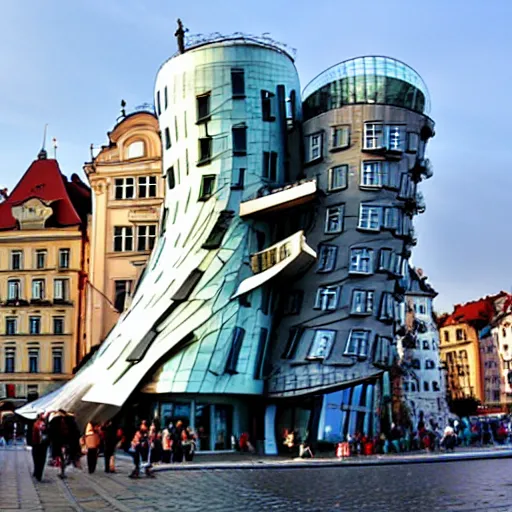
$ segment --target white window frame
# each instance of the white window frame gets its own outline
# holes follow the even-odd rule
[[[335,336],[337,331],[331,330],[325,330],[321,329],[315,331],[315,335],[308,354],[307,359],[323,360],[329,357],[331,351],[334,344]]]
[[[59,268],[64,269],[69,269],[70,267],[70,249],[65,248],[63,249],[59,249]]]
[[[343,163],[342,165],[334,166],[329,169],[328,191],[334,191],[346,189],[348,185],[348,165]]]
[[[362,161],[361,165],[360,186],[366,188],[382,188],[383,184],[383,161]]]
[[[331,131],[331,149],[342,149],[350,147],[350,125],[338,125],[336,126],[332,126]],[[338,137],[337,136],[339,132],[342,136]]]
[[[44,269],[46,268],[47,256],[47,251],[45,250],[37,249],[35,252],[35,268],[38,269]],[[38,265],[39,261],[39,257],[42,257],[42,266]]]
[[[4,349],[4,372],[7,373],[15,373],[16,371],[16,347],[14,346],[6,346]],[[12,368],[10,364],[8,366],[8,362],[12,361]]]
[[[113,199],[118,200],[136,199],[136,186],[134,177],[124,177],[120,178],[114,178]],[[117,197],[117,192],[119,189],[121,192],[120,197]],[[127,193],[130,188],[132,192],[131,195]]]
[[[157,176],[139,176],[137,182],[137,195],[138,199],[153,198],[157,197]]]
[[[10,253],[10,269],[13,270],[23,270],[24,266],[23,257],[23,251],[21,250],[12,250]],[[15,269],[14,260],[15,256],[19,258],[19,266]]]
[[[37,278],[32,280],[32,299],[35,300],[44,300],[45,296],[45,280],[41,278]]]
[[[338,306],[339,296],[339,286],[320,286],[317,290],[314,309],[319,309],[323,311],[332,311],[336,310]]]
[[[368,150],[380,149],[384,147],[384,126],[382,122],[365,122],[364,125],[364,130],[363,149]]]
[[[372,204],[362,203],[360,207],[358,223],[358,229],[369,231],[380,231],[382,223],[382,207],[373,205]],[[377,221],[377,225],[372,225],[375,220]]]
[[[22,298],[22,284],[20,279],[9,279],[8,282],[8,300],[18,300]],[[12,293],[16,288],[17,292],[18,293]]]
[[[57,278],[59,279],[54,279],[54,300],[59,300],[64,301],[69,300],[69,279]]]
[[[344,218],[344,205],[337,205],[327,208],[326,211],[325,224],[324,229],[326,234],[334,234],[343,232]],[[338,216],[338,220],[335,227],[331,229],[330,226],[330,217]]]
[[[365,358],[368,356],[369,345],[370,331],[362,329],[351,329],[351,330],[347,339],[344,351],[344,356],[355,356]]]
[[[133,226],[114,226],[113,241],[113,252],[134,252],[134,244],[135,240],[134,239]],[[121,237],[121,250],[116,250],[116,240]],[[131,249],[127,249],[127,240],[131,239]],[[116,229],[121,229],[120,234],[116,235]]]
[[[321,244],[318,249],[318,261],[317,272],[330,272],[334,270],[336,265],[337,255],[338,250],[337,246],[332,245],[328,244]],[[325,259],[325,266],[323,263]]]
[[[151,251],[156,243],[157,233],[157,224],[143,224],[137,226],[137,230],[136,251]],[[139,241],[143,240],[144,244],[144,248],[139,248]],[[151,240],[154,242],[151,244]]]
[[[354,289],[352,293],[351,308],[351,315],[368,315],[373,313],[374,309],[374,298],[375,294],[373,290]]]
[[[313,162],[322,158],[323,154],[323,136],[322,132],[318,132],[306,136],[307,141],[306,144],[306,163]]]
[[[373,274],[374,262],[374,253],[373,249],[362,247],[364,248],[351,248],[350,253],[349,274],[360,274],[369,275]],[[367,262],[368,270],[364,270],[364,262]]]

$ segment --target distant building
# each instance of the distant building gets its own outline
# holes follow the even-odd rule
[[[512,313],[508,305],[503,305],[497,307],[498,313],[491,327],[491,331],[494,341],[495,347],[498,351],[497,364],[499,365],[500,387],[500,402],[501,406],[510,409],[512,405]]]
[[[502,387],[504,391],[505,382],[501,382],[501,365],[499,344],[497,331],[489,325],[482,329],[479,334],[480,356],[480,362],[482,374],[483,392],[483,396],[482,405],[489,407],[500,407],[502,399],[501,393]]]
[[[77,362],[84,333],[85,290],[84,286],[88,260],[87,217],[91,210],[91,190],[74,174],[69,182],[61,172],[56,160],[48,158],[43,149],[10,194],[0,206],[0,397],[14,399],[34,398],[55,388],[72,377],[72,371]]]
[[[92,188],[95,202],[91,228],[91,255],[87,311],[87,352],[102,342],[127,306],[137,280],[145,266],[158,235],[158,225],[164,189],[161,173],[161,146],[158,123],[153,113],[148,111],[137,111],[121,118],[112,131],[108,133],[109,142],[84,168]]]

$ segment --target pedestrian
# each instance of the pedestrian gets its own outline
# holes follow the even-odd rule
[[[172,424],[170,424],[168,428],[164,429],[162,433],[162,463],[170,463],[171,461],[172,437],[171,439]]]
[[[115,451],[118,444],[120,440],[119,431],[116,427],[111,420],[109,420],[103,424],[102,428],[104,445],[104,462],[105,466],[104,470],[106,473],[115,472]]]
[[[44,420],[43,413],[39,413],[32,429],[32,455],[34,467],[33,475],[40,483],[42,477],[46,460],[48,444],[48,439],[46,429],[46,425]]]
[[[183,453],[182,438],[183,424],[180,419],[176,424],[173,435],[172,444],[172,448],[173,462],[183,462]]]
[[[98,454],[100,444],[101,440],[98,431],[98,426],[94,423],[91,422],[87,424],[85,435],[85,444],[87,451],[87,462],[89,475],[90,474],[94,473],[97,464]]]

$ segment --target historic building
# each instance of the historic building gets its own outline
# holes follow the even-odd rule
[[[94,194],[94,207],[91,225],[91,248],[86,323],[86,351],[100,344],[111,330],[128,304],[130,295],[145,265],[157,238],[158,225],[164,193],[164,187],[161,171],[161,146],[158,123],[154,114],[146,110],[138,110],[126,116],[124,111],[113,129],[108,135],[108,144],[101,149],[84,168]]]
[[[0,398],[33,398],[52,390],[71,378],[73,369],[78,360],[84,335],[85,289],[88,256],[87,217],[91,210],[91,190],[74,174],[69,181],[61,172],[56,159],[48,159],[43,149],[0,208]]]
[[[491,325],[488,325],[479,332],[480,363],[482,374],[482,404],[486,407],[501,407],[502,393],[505,395],[506,380],[502,378],[502,362],[500,356],[500,349],[497,332],[493,332]]]

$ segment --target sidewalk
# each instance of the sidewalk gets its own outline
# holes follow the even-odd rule
[[[422,451],[397,454],[362,456],[356,456],[340,459],[326,453],[311,459],[290,458],[283,456],[261,456],[235,452],[226,454],[196,454],[193,462],[187,462],[172,464],[160,463],[153,466],[155,471],[217,470],[250,469],[288,469],[310,467],[338,467],[415,464],[422,463],[435,463],[455,461],[507,458],[512,458],[512,446],[493,446],[484,448],[458,448],[452,453],[437,452],[429,453]],[[131,457],[123,452],[119,452],[116,456],[123,460],[131,460]]]

